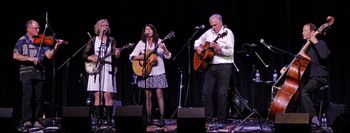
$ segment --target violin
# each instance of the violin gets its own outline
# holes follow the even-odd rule
[[[56,44],[58,40],[59,39],[54,38],[56,37],[50,36],[44,36],[44,34],[40,34],[40,35],[34,37],[33,42],[33,44],[40,45],[43,40],[43,44],[50,46],[52,46]],[[64,44],[68,44],[68,42],[66,41],[61,42]]]

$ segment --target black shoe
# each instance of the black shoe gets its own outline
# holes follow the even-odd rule
[[[158,122],[158,127],[164,127],[165,125],[165,120],[163,119],[159,119]]]
[[[147,119],[147,125],[153,125],[153,120],[151,119]]]

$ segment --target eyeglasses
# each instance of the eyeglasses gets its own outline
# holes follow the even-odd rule
[[[37,30],[41,28],[39,27],[32,27],[32,29],[33,29]]]

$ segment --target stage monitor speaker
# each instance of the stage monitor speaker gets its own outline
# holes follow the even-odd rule
[[[0,108],[0,120],[1,130],[9,132],[15,132],[15,126],[14,122],[12,118],[13,114],[13,108]]]
[[[146,132],[146,115],[145,110],[144,110],[142,105],[125,105],[118,108],[117,108],[115,116],[115,122],[116,132],[119,133],[142,133]]]
[[[204,133],[206,132],[205,123],[205,117],[204,108],[200,107],[192,107],[190,108],[178,108],[177,117],[177,132],[181,133],[188,132],[193,132]]]
[[[310,117],[311,116],[307,113],[277,113],[275,119],[275,132],[311,132]]]
[[[89,106],[64,106],[62,112],[63,112],[62,117],[62,129],[63,131],[74,132],[89,132],[90,130],[90,120],[89,116],[90,110]]]

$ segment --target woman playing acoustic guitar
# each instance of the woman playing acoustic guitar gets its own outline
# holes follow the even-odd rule
[[[143,79],[138,82],[138,87],[144,88],[145,92],[146,101],[145,102],[149,123],[151,119],[152,103],[152,90],[155,89],[156,91],[159,107],[160,115],[160,123],[162,127],[164,124],[163,116],[164,114],[164,107],[163,88],[167,88],[168,86],[163,59],[163,58],[170,59],[171,54],[168,50],[163,42],[159,37],[155,27],[151,24],[146,24],[144,28],[141,36],[141,40],[138,42],[133,51],[130,55],[130,60],[133,61],[133,68],[135,72],[140,71],[143,73],[140,75]],[[145,54],[147,58],[144,63]],[[149,74],[145,75],[147,72],[144,71],[149,71]],[[146,55],[145,52],[145,47],[146,49]],[[152,51],[154,53],[149,53]]]

